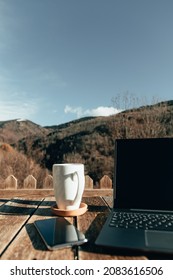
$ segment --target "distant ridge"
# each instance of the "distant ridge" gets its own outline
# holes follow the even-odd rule
[[[16,143],[18,141],[23,138],[30,136],[35,136],[33,135],[40,137],[44,136],[48,134],[50,130],[47,130],[46,128],[39,126],[41,125],[36,124],[31,121],[22,119],[13,119],[15,120],[0,121],[0,142],[6,142],[10,144]]]
[[[59,129],[63,128],[67,128],[67,127],[72,125],[75,124],[83,122],[96,118],[97,117],[92,117],[93,116],[89,117],[85,117],[70,121],[62,124],[49,126],[45,126],[45,128],[51,129],[55,129],[59,128]]]

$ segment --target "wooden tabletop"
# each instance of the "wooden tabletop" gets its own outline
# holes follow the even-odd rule
[[[79,230],[83,232],[88,240],[86,244],[72,248],[60,249],[53,251],[49,251],[45,246],[34,226],[34,221],[42,219],[47,219],[54,216],[51,210],[51,206],[56,203],[52,190],[25,190],[14,191],[6,190],[0,190],[0,258],[4,260],[55,260],[72,260],[76,259],[83,260],[100,260],[139,259],[146,259],[146,257],[142,255],[118,252],[117,250],[104,248],[94,244],[97,237],[106,219],[112,205],[112,190],[99,191],[95,190],[89,191],[84,191],[83,200],[88,206],[88,211],[84,214],[80,216],[67,219],[72,223],[76,225]]]

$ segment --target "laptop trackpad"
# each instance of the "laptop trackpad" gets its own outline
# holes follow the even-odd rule
[[[173,233],[171,232],[153,231],[145,231],[145,240],[146,246],[150,247],[159,248],[168,248],[172,249],[173,247]]]

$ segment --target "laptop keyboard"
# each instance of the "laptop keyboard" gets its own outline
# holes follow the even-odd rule
[[[173,215],[169,214],[162,214],[135,212],[114,212],[113,214],[109,225],[112,227],[121,228],[144,229],[143,230],[147,229],[152,230],[160,230],[173,231]]]

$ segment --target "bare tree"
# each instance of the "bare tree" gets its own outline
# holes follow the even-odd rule
[[[121,95],[119,94],[112,98],[113,106],[119,109],[125,109],[119,113],[117,117],[114,120],[113,124],[115,132],[115,137],[120,138],[140,138],[164,136],[167,134],[166,128],[164,125],[164,120],[168,115],[167,107],[164,102],[158,102],[158,98],[154,97],[150,99],[150,102],[147,101],[147,98],[139,98],[134,95],[129,93],[130,92],[126,92]]]

